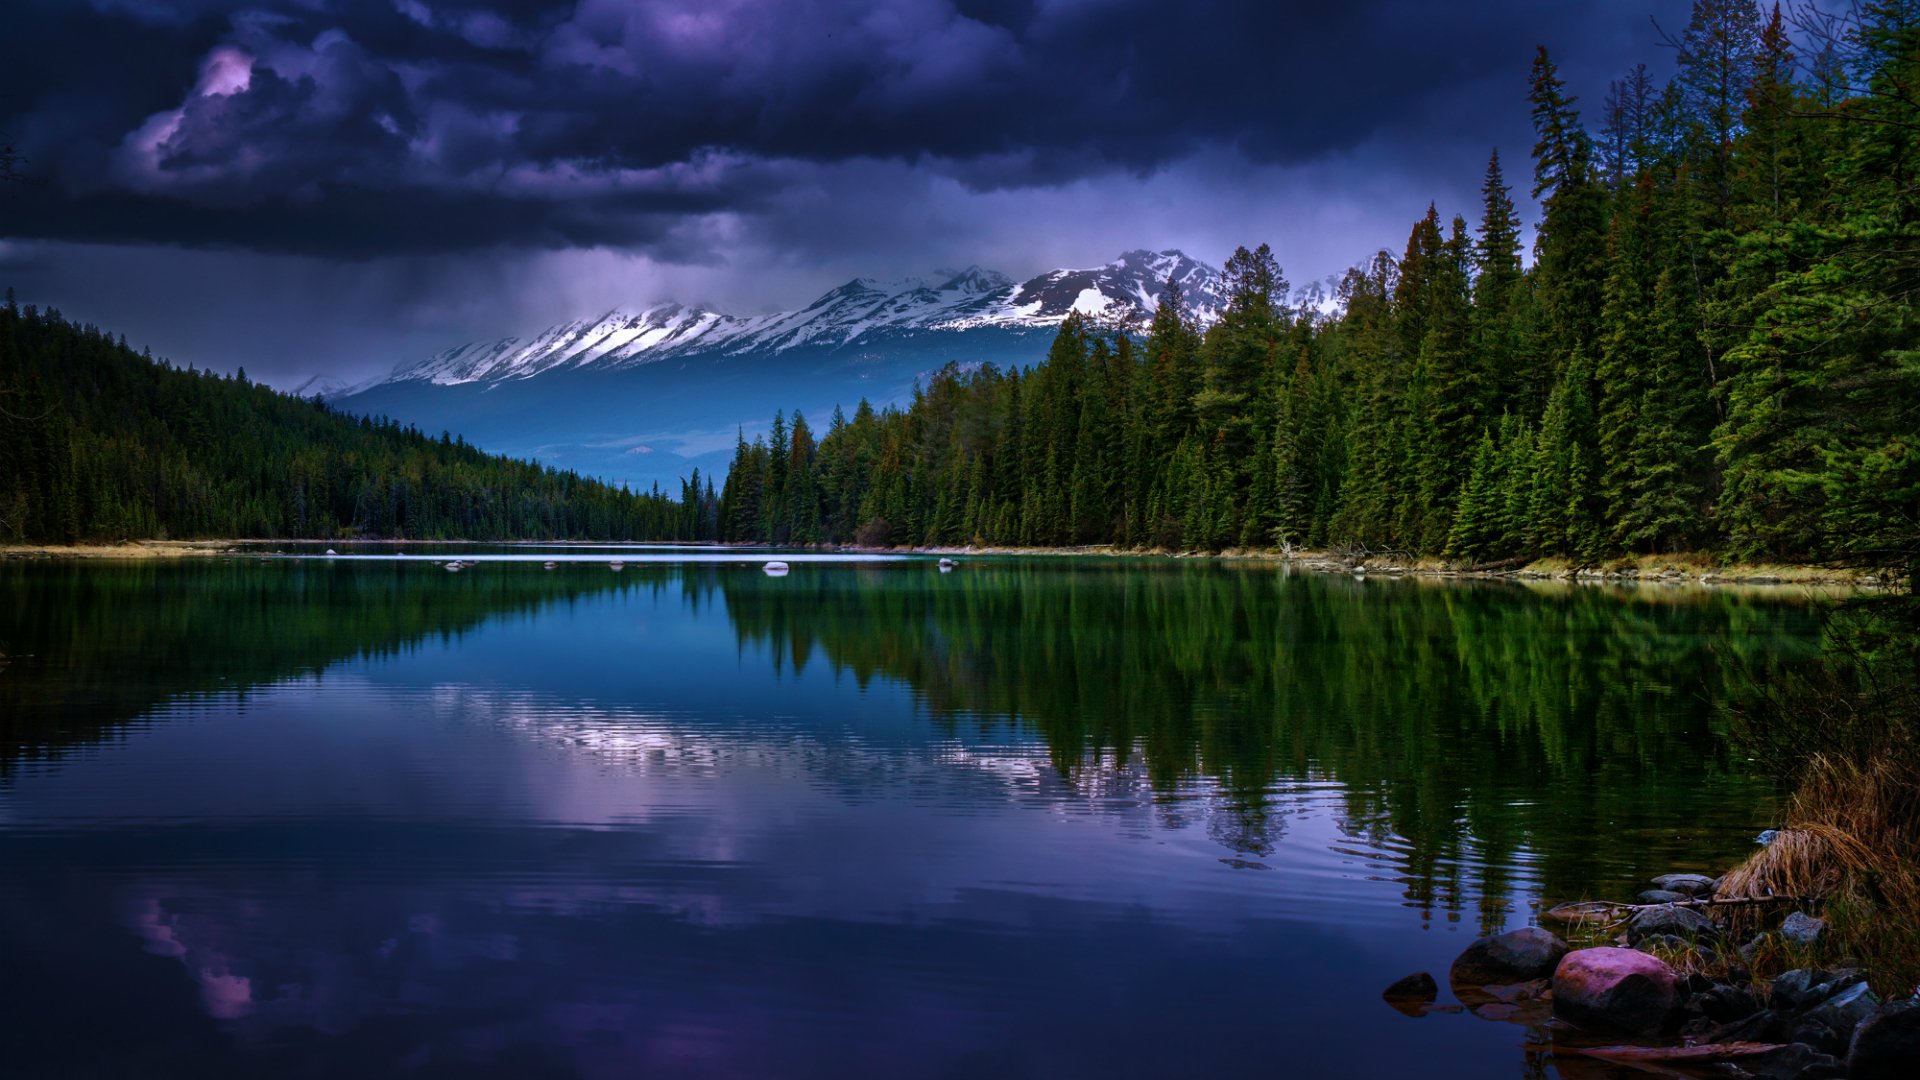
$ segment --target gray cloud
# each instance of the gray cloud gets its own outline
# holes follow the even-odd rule
[[[670,296],[746,312],[801,304],[840,279],[978,262],[1016,274],[1103,261],[1124,248],[1178,246],[1217,263],[1234,244],[1272,240],[1296,282],[1322,277],[1382,246],[1396,246],[1429,200],[1472,217],[1485,153],[1497,144],[1522,190],[1531,140],[1523,92],[1534,43],[1548,43],[1577,92],[1596,104],[1608,77],[1641,60],[1662,62],[1647,15],[1684,23],[1681,0],[1623,3],[1517,0],[1451,7],[1396,0],[1348,5],[1108,0],[271,0],[19,0],[0,39],[0,133],[22,145],[45,184],[0,195],[0,281],[204,364],[258,371],[372,373],[412,349]],[[246,359],[255,328],[308,327],[272,359]]]
[[[1146,176],[1203,152],[1228,151],[1254,166],[1301,164],[1348,152],[1417,120],[1423,145],[1486,144],[1490,118],[1434,109],[1470,86],[1483,104],[1516,102],[1535,37],[1617,38],[1626,10],[1512,0],[1457,9],[1412,2],[1330,5],[1080,0],[993,4],[906,0],[875,4],[836,0],[579,0],[578,4],[423,1],[265,0],[219,17],[212,5],[26,0],[27,32],[5,47],[4,101],[25,103],[0,120],[52,174],[6,226],[13,236],[197,244],[353,256],[513,245],[559,248],[601,242],[643,247],[661,238],[655,216],[764,209],[768,163],[895,162],[958,181],[969,190],[1037,189],[1111,175]],[[100,80],[98,64],[49,64],[46,55],[110,57],[143,75]],[[136,58],[128,50],[157,37],[157,48]]]

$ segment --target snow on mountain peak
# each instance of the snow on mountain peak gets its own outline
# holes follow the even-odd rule
[[[1014,280],[1001,273],[984,269],[976,265],[971,265],[963,270],[939,269],[933,273],[943,281],[937,288],[942,292],[958,292],[974,295],[989,293],[1007,289],[1014,285]]]
[[[931,277],[894,280],[856,278],[829,291],[799,311],[743,318],[666,301],[636,312],[616,311],[551,327],[531,337],[469,343],[396,368],[387,382],[423,381],[443,385],[525,379],[556,370],[612,370],[679,356],[779,352],[804,346],[834,348],[871,344],[904,334],[957,333],[986,328],[1034,330],[1056,325],[1072,313],[1133,325],[1150,318],[1170,278],[1179,285],[1190,316],[1210,323],[1226,303],[1218,271],[1175,250],[1156,252],[1135,249],[1098,268],[1052,270],[1017,284],[1005,275],[973,265],[961,270],[936,270]]]

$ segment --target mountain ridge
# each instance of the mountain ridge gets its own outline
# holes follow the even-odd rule
[[[1137,248],[1100,267],[1050,270],[1021,282],[978,265],[893,281],[861,277],[839,285],[799,310],[744,317],[668,301],[631,311],[615,308],[598,317],[561,322],[529,335],[463,343],[420,360],[401,362],[389,375],[350,387],[321,375],[305,385],[334,398],[405,382],[448,387],[478,383],[496,385],[561,371],[619,371],[668,360],[698,356],[776,355],[799,349],[838,351],[866,349],[910,339],[935,339],[989,329],[1032,331],[1059,325],[1072,311],[1101,321],[1135,324],[1150,319],[1169,278],[1180,286],[1187,315],[1203,325],[1215,321],[1226,302],[1220,271],[1173,249],[1156,252]]]

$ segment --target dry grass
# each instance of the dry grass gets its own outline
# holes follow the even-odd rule
[[[1821,901],[1835,942],[1822,951],[1868,971],[1883,992],[1903,992],[1920,980],[1920,791],[1920,765],[1905,753],[1887,752],[1861,762],[1842,756],[1818,755],[1808,762],[1788,809],[1787,824],[1771,842],[1725,876],[1718,893],[1722,896],[1795,895]],[[1766,913],[1735,910],[1729,917],[1736,934],[1759,929]],[[1766,960],[1798,963],[1805,956],[1754,957],[1756,973]],[[1785,945],[1770,935],[1761,949],[1776,950]]]

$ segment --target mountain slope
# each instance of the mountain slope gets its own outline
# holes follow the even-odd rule
[[[1218,272],[1177,252],[1132,251],[1099,268],[1051,271],[1021,283],[976,266],[931,277],[890,282],[859,278],[837,287],[801,310],[747,318],[671,303],[560,324],[528,337],[465,344],[396,368],[384,382],[425,382],[445,386],[532,378],[552,371],[614,371],[663,360],[698,355],[737,356],[801,349],[852,350],[881,347],[904,338],[992,329],[1051,329],[1074,310],[1093,318],[1123,323],[1149,319],[1170,276],[1180,284],[1191,315],[1206,323],[1225,305]]]
[[[696,500],[639,495],[539,465],[491,455],[452,437],[435,438],[394,422],[374,424],[240,378],[178,370],[143,357],[95,328],[75,325],[52,313],[6,304],[0,315],[0,541],[65,542],[163,537],[323,537],[656,539],[701,537],[712,532]]]
[[[1073,311],[1109,325],[1145,326],[1171,277],[1180,286],[1188,315],[1202,324],[1213,321],[1226,304],[1219,271],[1177,252],[1132,251],[1101,267],[1053,270],[1020,282],[976,266],[897,282],[861,278],[842,284],[798,311],[743,317],[670,303],[560,324],[529,336],[465,344],[396,368],[391,375],[327,400],[355,413],[396,417],[430,432],[457,431],[479,446],[642,487],[672,484],[696,467],[708,474],[725,468],[737,434],[762,432],[775,409],[799,407],[820,427],[836,405],[850,411],[863,397],[878,406],[908,400],[914,384],[948,362],[1023,366],[1042,359],[1058,325]]]

